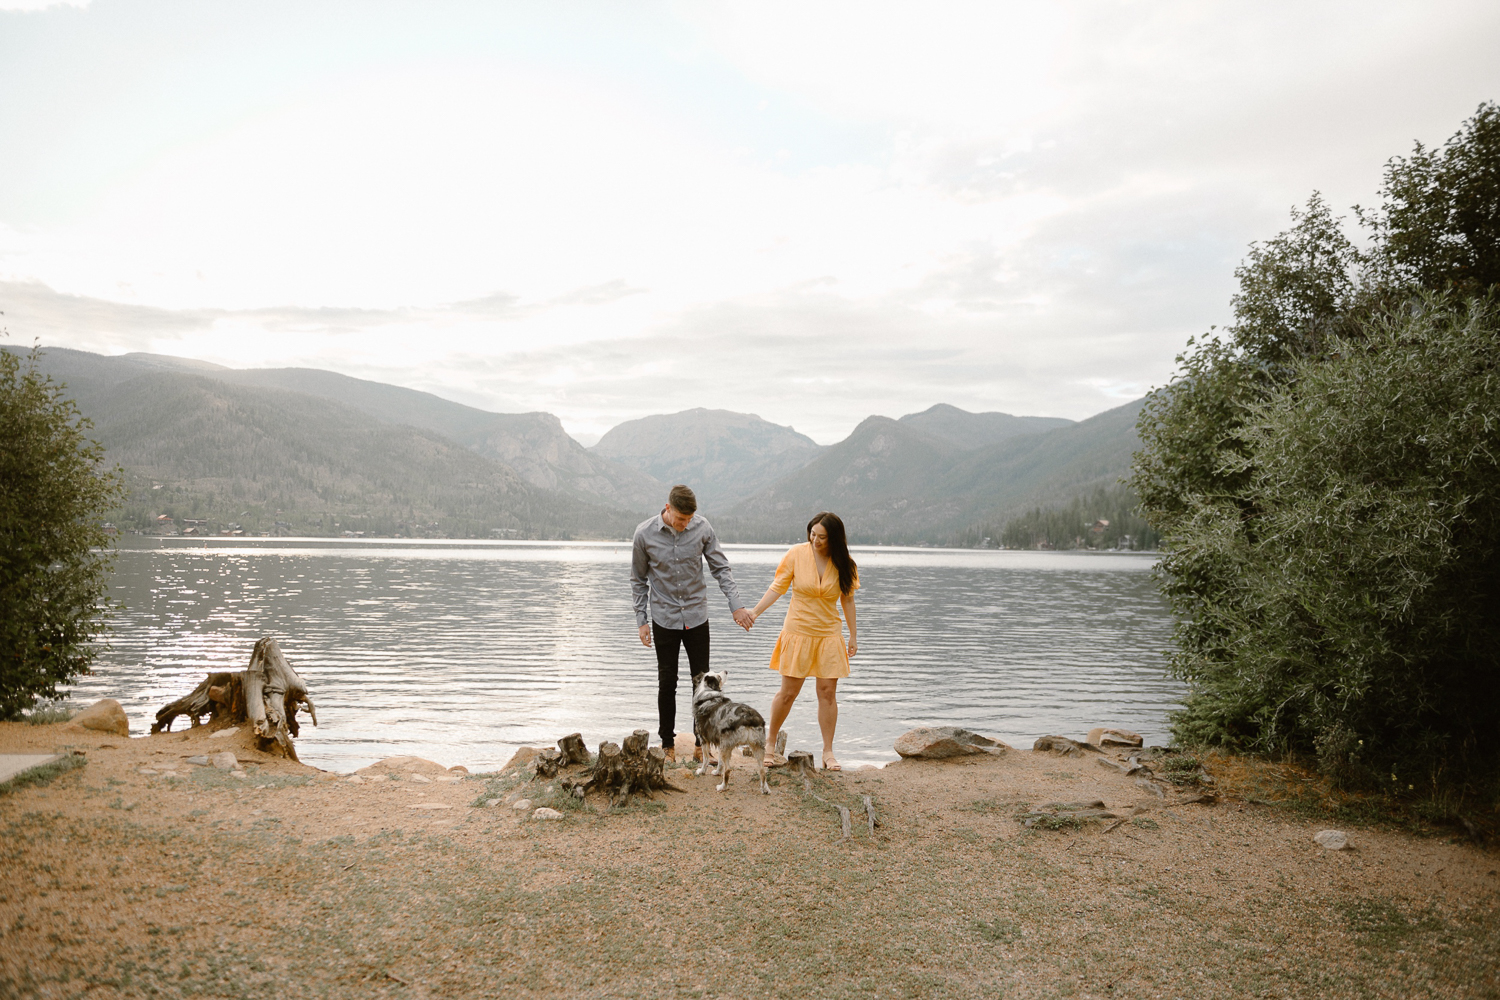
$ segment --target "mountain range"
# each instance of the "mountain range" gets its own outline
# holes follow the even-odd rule
[[[94,434],[124,469],[132,492],[125,523],[147,526],[165,513],[177,523],[205,521],[204,529],[323,534],[346,532],[534,537],[626,537],[636,522],[658,509],[671,482],[687,482],[726,540],[775,541],[797,538],[808,515],[824,508],[841,513],[855,542],[942,543],[1026,507],[1044,506],[1115,481],[1129,468],[1140,401],[1079,421],[970,412],[944,404],[896,419],[871,415],[844,440],[828,447],[756,415],[700,409],[627,421],[585,449],[548,413],[498,414],[453,402],[433,394],[310,368],[234,369],[188,359],[146,354],[110,356],[46,347],[38,361],[95,424]]]

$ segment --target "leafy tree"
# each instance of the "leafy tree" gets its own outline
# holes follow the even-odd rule
[[[1227,331],[1190,342],[1174,381],[1151,396],[1138,424],[1143,443],[1131,480],[1148,518],[1165,538],[1159,580],[1179,619],[1170,669],[1192,685],[1185,709],[1174,721],[1179,737],[1249,749],[1314,753],[1333,777],[1433,793],[1468,788],[1494,795],[1495,729],[1500,723],[1500,581],[1494,568],[1500,537],[1500,413],[1496,413],[1500,348],[1495,282],[1500,279],[1500,105],[1486,104],[1444,147],[1388,163],[1378,209],[1357,212],[1369,235],[1368,250],[1358,251],[1317,194],[1286,233],[1253,248],[1238,274],[1234,324]]]
[[[113,557],[103,520],[123,497],[119,473],[102,469],[103,448],[84,435],[89,426],[58,385],[36,371],[37,351],[25,358],[0,350],[0,718],[13,718],[42,698],[55,698],[59,686],[88,671],[97,651],[94,642],[105,628],[107,574]]]

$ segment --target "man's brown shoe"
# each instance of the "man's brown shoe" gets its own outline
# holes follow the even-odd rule
[[[670,763],[675,763],[676,757],[675,747],[663,745],[662,749],[665,755],[666,761]]]

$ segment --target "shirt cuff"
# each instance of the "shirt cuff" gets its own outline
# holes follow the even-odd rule
[[[636,614],[637,624],[638,628],[645,625],[649,624],[649,616],[638,612]]]

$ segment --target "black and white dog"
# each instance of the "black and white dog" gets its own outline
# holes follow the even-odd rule
[[[705,754],[703,763],[695,773],[703,775],[708,765],[710,750],[717,759],[716,772],[723,777],[715,790],[723,792],[727,785],[729,771],[727,758],[740,746],[748,746],[758,764],[761,793],[768,794],[770,789],[766,779],[764,761],[766,737],[766,724],[760,713],[749,705],[730,700],[722,691],[726,672],[702,674],[694,687],[693,710],[695,726]]]

